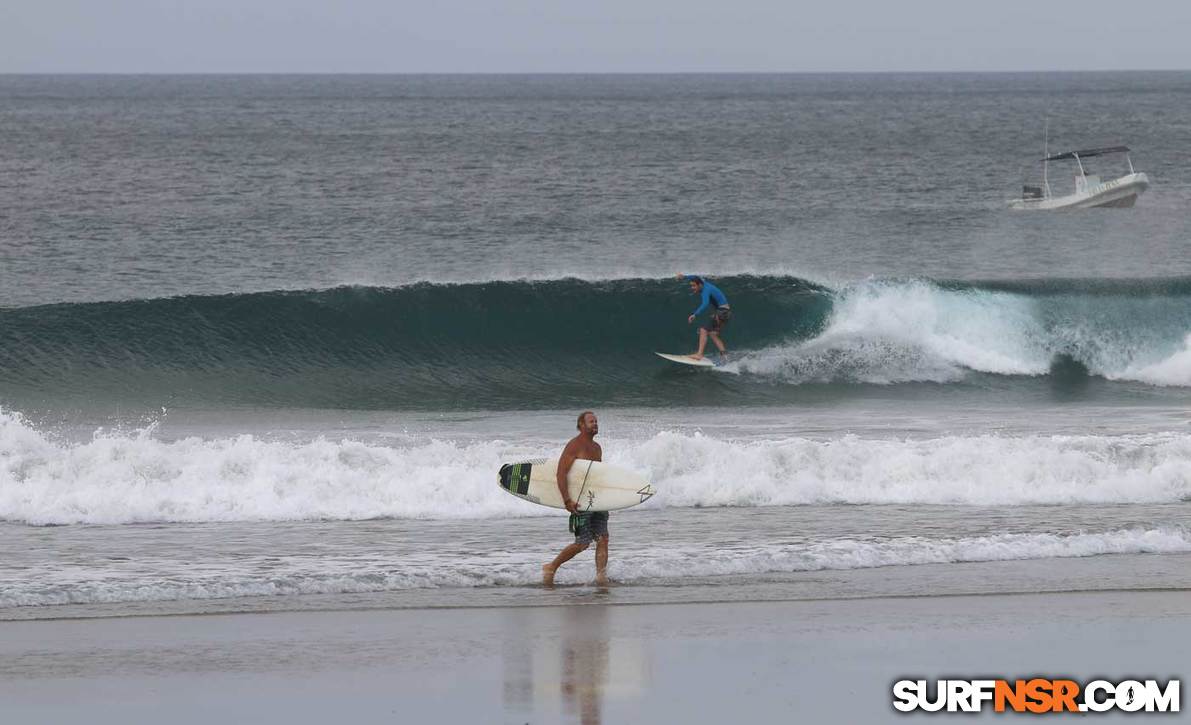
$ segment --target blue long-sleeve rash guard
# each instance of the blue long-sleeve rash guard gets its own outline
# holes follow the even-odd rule
[[[702,293],[701,304],[692,314],[696,316],[703,312],[709,304],[713,305],[715,309],[728,306],[728,301],[725,294],[721,290],[706,279],[696,275],[683,275],[687,281],[698,280],[702,282]]]

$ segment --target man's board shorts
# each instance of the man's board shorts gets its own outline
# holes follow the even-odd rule
[[[606,538],[608,534],[608,525],[609,515],[607,511],[594,511],[572,514],[569,523],[569,530],[575,534],[575,543],[587,545],[598,538]]]
[[[711,314],[707,323],[702,327],[709,332],[719,332],[730,321],[732,314],[731,309],[727,307],[721,307],[715,309]]]

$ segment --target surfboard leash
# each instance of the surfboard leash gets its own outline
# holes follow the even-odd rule
[[[591,468],[595,462],[588,460],[589,464],[585,472],[584,478],[580,489],[576,503],[578,504],[583,495]],[[588,508],[584,511],[590,510],[591,501],[589,501]]]

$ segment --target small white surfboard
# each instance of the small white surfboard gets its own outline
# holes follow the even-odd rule
[[[658,356],[669,361],[685,365],[697,367],[715,367],[715,363],[706,357],[698,359],[692,357],[688,355],[679,355],[655,352]]]
[[[576,458],[569,471],[567,480],[569,496],[578,504],[579,511],[606,511],[627,508],[644,502],[656,494],[656,489],[643,477],[631,471],[604,463]],[[498,479],[500,487],[517,497],[549,507],[565,509],[556,479],[558,458],[532,460],[502,465]]]

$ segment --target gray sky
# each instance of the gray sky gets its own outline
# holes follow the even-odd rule
[[[1061,70],[1108,69],[1191,69],[1191,0],[813,0],[508,0],[500,3],[481,0],[5,0],[0,3],[0,72],[555,72]]]

